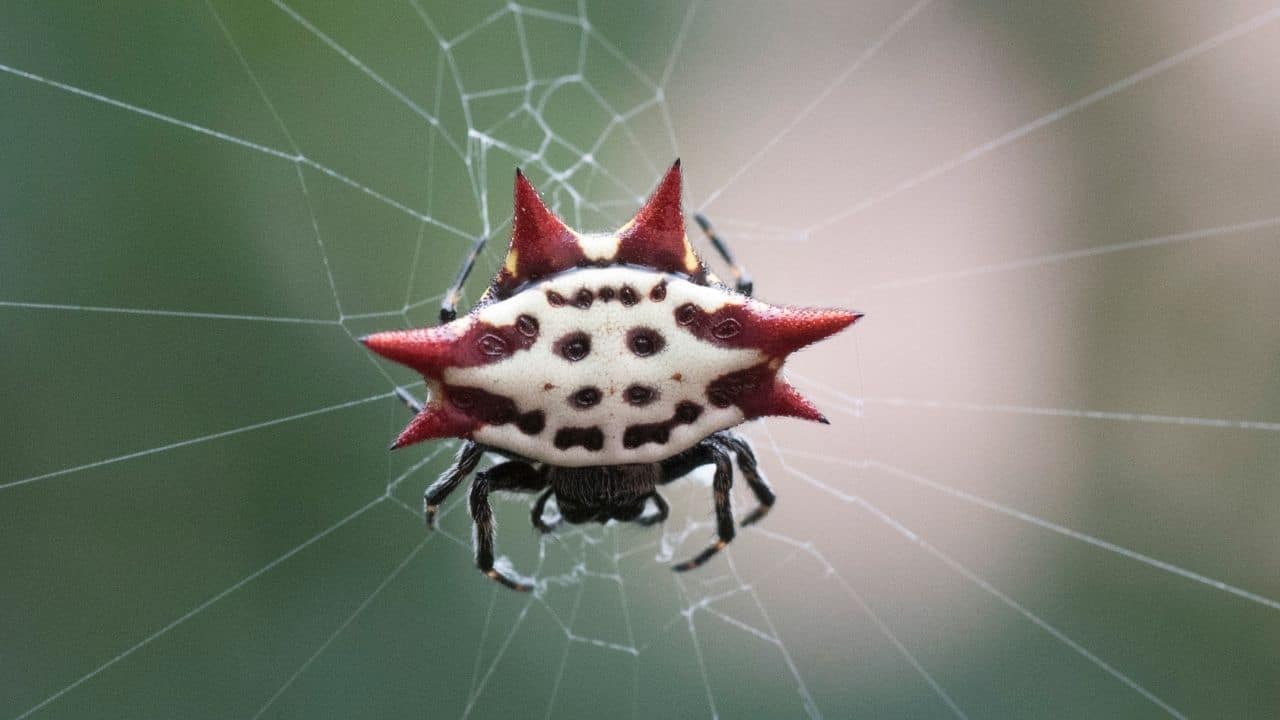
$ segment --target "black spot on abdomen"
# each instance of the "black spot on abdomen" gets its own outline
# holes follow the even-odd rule
[[[662,422],[631,425],[625,429],[623,439],[624,448],[633,449],[649,443],[664,444],[669,441],[671,430],[680,425],[694,423],[701,415],[703,408],[696,403],[685,401],[678,404],[672,417]]]
[[[519,429],[526,434],[531,435],[538,435],[545,427],[545,415],[541,410],[536,410],[524,414],[519,417],[516,424]]]
[[[602,394],[600,390],[592,386],[586,386],[578,390],[570,396],[570,404],[575,407],[581,409],[591,408],[600,403],[602,398]]]
[[[557,354],[571,362],[576,362],[586,357],[591,352],[591,336],[584,332],[576,331],[567,334],[556,341],[553,348]]]
[[[624,399],[629,404],[642,407],[651,403],[657,398],[657,392],[653,388],[637,384],[629,386],[623,393]]]
[[[644,424],[628,426],[624,433],[623,442],[624,448],[633,449],[648,443],[665,444],[669,441],[671,426],[669,420],[659,423]]]
[[[665,347],[665,338],[657,330],[646,327],[638,327],[628,330],[626,338],[627,347],[638,357],[647,357],[662,351]]]
[[[556,431],[553,442],[557,449],[564,450],[579,446],[593,452],[603,450],[604,440],[604,434],[599,426],[590,427],[564,427]]]
[[[479,388],[460,386],[445,386],[444,391],[449,403],[466,415],[489,425],[497,426],[513,423],[525,434],[536,435],[545,428],[545,415],[540,409],[521,414],[514,401],[510,398],[488,392]]]

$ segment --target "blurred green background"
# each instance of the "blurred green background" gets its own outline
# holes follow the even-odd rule
[[[398,717],[1264,717],[1280,715],[1280,181],[1280,11],[1262,2],[970,2],[438,3],[430,0],[345,4],[292,0],[272,3],[5,3],[0,9],[0,603],[0,716],[53,718]],[[712,537],[710,491],[696,480],[673,486],[666,528],[586,527],[543,540],[527,524],[528,497],[498,500],[498,551],[542,583],[536,595],[515,595],[473,570],[461,491],[431,537],[416,515],[421,493],[454,452],[446,443],[384,450],[409,417],[390,391],[416,378],[373,359],[353,338],[376,329],[432,323],[442,292],[474,238],[492,238],[467,291],[473,299],[499,264],[509,226],[512,171],[519,164],[570,224],[593,231],[621,225],[674,157],[684,158],[687,208],[707,211],[773,302],[857,306],[868,321],[795,359],[793,379],[829,413],[830,428],[783,420],[748,428],[781,501],[773,514],[700,572],[678,577],[665,568]]]

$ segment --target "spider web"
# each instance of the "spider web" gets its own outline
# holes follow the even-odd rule
[[[1274,138],[1280,9],[1263,4],[1010,10],[919,0],[836,10],[707,4],[647,8],[532,2],[439,6],[420,0],[342,11],[319,4],[279,0],[52,13],[43,7],[4,10],[0,84],[7,105],[0,313],[7,421],[1,476],[0,711],[11,717],[545,716],[807,717],[1272,716],[1280,622],[1276,478],[1280,391],[1274,380],[1278,203]],[[707,476],[670,485],[671,518],[662,528],[570,527],[544,538],[528,527],[529,497],[496,497],[498,553],[538,590],[517,595],[484,580],[473,568],[464,492],[445,505],[438,532],[423,534],[419,496],[457,449],[446,442],[387,455],[384,445],[409,419],[394,390],[422,385],[352,342],[371,330],[430,323],[460,260],[477,239],[490,239],[466,290],[473,299],[502,261],[513,167],[519,164],[572,226],[608,230],[628,219],[668,162],[684,155],[689,206],[709,213],[772,301],[857,306],[869,322],[795,360],[792,378],[832,416],[829,429],[773,421],[745,427],[780,498],[777,510],[696,574],[668,571],[714,535]]]

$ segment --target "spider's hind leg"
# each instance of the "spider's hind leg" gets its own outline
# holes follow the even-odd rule
[[[751,296],[753,291],[753,280],[742,265],[737,262],[729,250],[727,245],[716,232],[707,218],[700,213],[695,213],[694,219],[709,241],[728,265],[735,281],[735,290],[747,296]]]

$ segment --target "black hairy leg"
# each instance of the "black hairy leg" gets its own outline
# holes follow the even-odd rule
[[[776,501],[776,496],[760,471],[754,451],[747,439],[735,433],[725,431],[714,434],[692,448],[661,462],[663,478],[659,483],[664,484],[680,479],[697,468],[715,462],[710,448],[715,442],[734,454],[739,469],[759,505],[746,515],[740,524],[746,526],[755,523],[767,514]]]
[[[730,494],[733,478],[730,456],[735,456],[740,471],[758,502],[758,506],[745,516],[741,525],[746,526],[759,521],[770,509],[776,501],[776,496],[760,472],[754,452],[746,439],[731,432],[723,432],[714,434],[688,450],[664,461],[662,465],[663,476],[660,485],[680,479],[702,465],[714,464],[716,468],[713,480],[713,491],[717,528],[717,541],[693,558],[673,567],[678,571],[686,571],[699,567],[721,550],[735,537],[735,530],[730,501]]]
[[[439,507],[456,488],[476,467],[483,454],[481,447],[476,443],[468,441],[461,446],[452,465],[442,473],[438,479],[428,487],[424,494],[424,522],[429,529],[434,526],[434,519]]]
[[[552,532],[561,525],[563,521],[563,517],[558,517],[554,522],[549,524],[545,522],[543,518],[547,503],[554,493],[554,487],[547,487],[538,498],[531,510],[531,520],[532,524],[536,529],[545,534]]]
[[[545,478],[531,465],[522,461],[507,461],[476,474],[472,482],[469,501],[474,531],[475,558],[477,566],[485,575],[511,589],[522,591],[532,590],[532,586],[512,579],[494,568],[494,528],[492,511],[488,498],[493,491],[537,492],[546,486]]]
[[[694,214],[694,219],[704,234],[730,269],[735,281],[735,289],[744,295],[751,296],[753,291],[753,281],[745,269],[734,257],[726,244],[712,226],[709,220],[702,213]]]
[[[400,387],[396,387],[394,393],[414,414],[420,413],[424,407],[423,403],[415,397],[404,388]]]
[[[665,499],[656,491],[647,497],[652,500],[658,511],[652,515],[646,516],[642,515],[634,520],[637,524],[647,527],[665,522],[669,516],[670,508]]]
[[[482,235],[475,240],[464,259],[453,282],[442,298],[439,316],[441,324],[453,321],[457,316],[457,306],[461,298],[462,288],[475,265],[478,257],[486,244],[487,236]]]
[[[754,451],[746,438],[731,432],[720,433],[720,436],[728,447],[734,452],[739,470],[759,504],[741,520],[740,525],[745,527],[755,523],[765,516],[776,502],[776,496],[760,471]]]
[[[712,436],[698,444],[695,448],[702,448],[705,455],[715,467],[712,487],[718,540],[691,559],[673,566],[674,571],[683,572],[697,568],[723,549],[732,541],[736,533],[731,504],[731,493],[733,473],[730,451]]]

